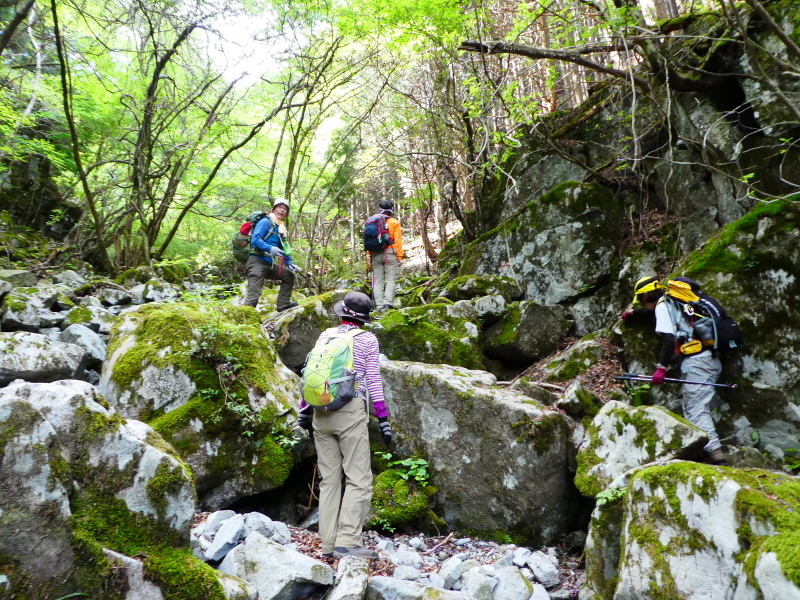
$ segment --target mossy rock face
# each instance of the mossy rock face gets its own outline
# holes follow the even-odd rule
[[[147,265],[143,265],[141,266],[132,268],[125,271],[118,276],[114,281],[119,284],[128,287],[130,287],[136,284],[144,284],[157,277],[155,269]]]
[[[704,432],[687,421],[661,407],[654,406],[642,407],[632,407],[616,401],[608,401],[594,418],[587,430],[586,439],[579,450],[577,458],[578,467],[574,483],[585,496],[593,497],[603,490],[616,478],[630,469],[658,460],[666,460],[676,458],[695,458],[709,440]]]
[[[126,597],[117,567],[103,554],[104,547],[127,556],[146,555],[145,576],[165,591],[164,599],[225,598],[218,580],[205,564],[193,557],[187,545],[196,502],[192,473],[163,439],[144,423],[125,420],[108,409],[105,401],[90,384],[76,381],[62,381],[48,384],[17,383],[0,390],[0,505],[0,553],[12,598],[23,600],[61,597],[79,590],[90,597],[120,600]],[[165,593],[200,573],[207,574],[203,585],[187,586],[193,593]],[[169,571],[169,563],[181,563],[183,572]]]
[[[472,274],[506,276],[518,281],[525,291],[525,298],[542,304],[551,305],[573,300],[606,284],[618,270],[617,249],[620,237],[621,206],[607,189],[597,185],[567,182],[528,204],[517,216],[477,239],[466,248],[459,272],[461,276]],[[564,260],[563,257],[580,257],[579,260]]]
[[[438,303],[418,307],[389,311],[369,327],[379,340],[382,353],[394,360],[404,360],[412,358],[417,361],[434,364],[446,364],[474,369],[482,368],[479,325],[474,310],[468,301],[460,301],[448,306]]]
[[[273,489],[283,484],[294,462],[291,452],[277,442],[292,436],[288,421],[292,419],[298,401],[299,383],[297,377],[284,366],[261,329],[258,314],[252,308],[222,304],[154,304],[144,305],[123,315],[112,333],[99,387],[112,405],[124,416],[146,421],[174,445],[182,457],[195,471],[201,506],[214,510],[243,496]]]
[[[493,295],[501,295],[507,303],[522,298],[524,291],[513,278],[494,275],[464,275],[456,278],[449,282],[440,295],[454,301],[463,300],[471,300],[478,297]]]
[[[699,250],[690,255],[675,270],[672,276],[685,275],[700,283],[703,290],[717,298],[741,327],[745,340],[744,346],[736,352],[722,356],[723,370],[719,382],[739,384],[738,390],[720,390],[722,418],[716,429],[722,438],[736,430],[733,423],[744,415],[758,431],[762,445],[773,444],[783,449],[795,447],[800,436],[800,390],[796,384],[800,374],[800,241],[800,205],[784,200],[761,205],[742,218],[724,227]],[[621,326],[626,361],[629,371],[652,373],[659,347],[658,337],[647,322],[629,323]],[[676,407],[679,390],[666,391],[670,396],[658,401]]]
[[[690,598],[699,590],[705,590],[709,597],[722,600],[738,598],[800,598],[800,559],[797,550],[800,544],[800,484],[795,477],[762,470],[721,468],[686,462],[673,462],[666,465],[644,468],[632,474],[623,494],[613,502],[618,506],[611,510],[605,505],[593,513],[587,550],[587,584],[581,595],[603,598]]]
[[[395,455],[400,457],[423,456],[430,466],[431,481],[438,489],[434,510],[453,528],[464,530],[500,531],[534,544],[549,544],[566,534],[572,523],[577,494],[568,471],[569,426],[564,414],[547,408],[524,394],[495,386],[496,378],[488,373],[456,367],[408,362],[385,361],[381,364],[387,401],[396,435]]]
[[[567,319],[567,310],[561,306],[544,306],[532,301],[521,301],[508,307],[504,315],[499,322],[489,328],[484,335],[484,351],[486,355],[513,366],[525,366],[540,358],[547,356],[556,350],[559,342],[569,331],[573,322]]]
[[[284,364],[291,369],[298,372],[305,362],[307,355],[313,348],[319,336],[323,331],[340,323],[341,319],[333,313],[333,306],[342,299],[348,292],[344,290],[337,290],[309,298],[301,303],[298,307],[277,314],[271,326],[275,344],[279,355]]]

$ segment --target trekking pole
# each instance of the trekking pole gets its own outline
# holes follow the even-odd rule
[[[665,378],[663,382],[685,384],[701,385],[724,388],[731,389],[739,388],[737,384],[724,384],[704,382],[698,382],[672,378]],[[652,376],[630,373],[624,373],[623,375],[615,377],[616,380],[627,381],[631,381],[652,382]]]

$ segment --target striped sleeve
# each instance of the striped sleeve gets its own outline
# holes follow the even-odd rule
[[[372,403],[375,416],[381,418],[389,416],[384,397],[383,383],[380,371],[379,356],[380,352],[379,343],[375,335],[370,332],[363,332],[355,337],[353,343],[354,357],[354,366],[359,384],[359,397],[364,397],[364,382],[369,392],[369,398]]]

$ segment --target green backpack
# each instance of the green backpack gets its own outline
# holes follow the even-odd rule
[[[302,372],[301,387],[302,396],[306,403],[320,410],[338,410],[353,399],[357,390],[356,377],[353,358],[353,339],[364,330],[354,328],[339,334],[335,328],[327,330],[328,335],[320,339],[308,355]]]
[[[251,243],[251,234],[257,222],[266,217],[267,213],[262,211],[257,211],[249,215],[246,221],[242,226],[233,236],[231,244],[231,248],[234,258],[240,262],[246,262],[249,256],[252,252]]]

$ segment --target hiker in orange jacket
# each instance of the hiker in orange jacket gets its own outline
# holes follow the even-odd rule
[[[403,257],[403,249],[402,228],[400,222],[394,217],[393,202],[384,200],[379,203],[380,212],[386,216],[386,222],[392,243],[383,250],[370,252],[371,258],[370,262],[373,270],[373,295],[376,308],[390,309],[394,308],[397,278]]]

